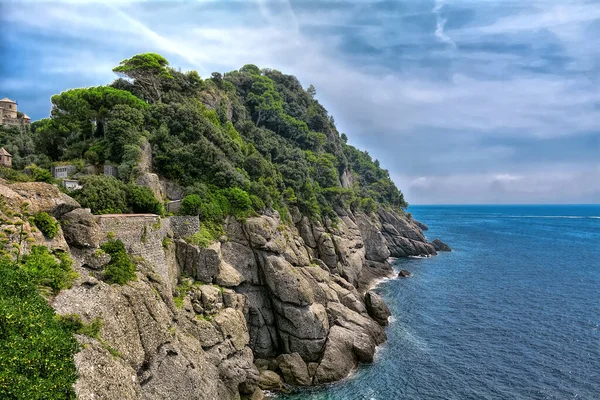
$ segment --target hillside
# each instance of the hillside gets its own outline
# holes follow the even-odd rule
[[[196,72],[182,73],[170,67],[164,57],[146,53],[123,61],[114,71],[125,76],[108,86],[69,90],[53,97],[51,117],[31,124],[31,132],[2,131],[0,144],[13,154],[15,170],[2,168],[2,246],[1,275],[26,281],[22,289],[37,302],[42,295],[60,317],[43,307],[37,310],[64,345],[53,357],[66,365],[58,387],[49,388],[45,367],[24,365],[0,375],[0,395],[15,396],[13,381],[32,393],[42,387],[57,393],[56,398],[104,399],[217,399],[262,398],[264,390],[323,384],[344,378],[361,362],[372,362],[376,347],[384,341],[389,312],[380,297],[369,289],[375,280],[394,274],[388,258],[436,255],[435,247],[425,239],[419,223],[403,212],[407,202],[377,161],[346,143],[347,137],[337,132],[333,119],[315,98],[315,88],[303,89],[295,77],[247,64],[242,69],[202,80]],[[68,165],[83,188],[61,194],[48,168]],[[0,290],[12,296],[5,310],[19,308],[18,295],[5,281]],[[0,348],[12,349],[12,338],[21,337],[18,324],[9,336],[0,336]],[[117,177],[102,174],[106,165],[115,166]],[[179,208],[175,213],[164,209],[175,201]],[[74,367],[67,362],[74,355]]]

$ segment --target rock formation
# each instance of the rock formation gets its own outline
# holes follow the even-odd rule
[[[0,184],[0,193],[11,205],[29,201],[31,210],[49,212],[61,222],[62,228],[52,244],[38,237],[43,244],[69,249],[80,277],[72,288],[60,292],[50,301],[58,314],[78,314],[85,323],[101,320],[99,337],[78,336],[82,349],[74,358],[80,376],[75,388],[80,399],[217,399],[262,398],[261,389],[278,389],[285,385],[306,386],[332,382],[346,377],[359,363],[373,361],[376,346],[387,340],[384,328],[391,313],[379,295],[369,290],[374,280],[394,274],[388,257],[425,256],[436,254],[436,248],[426,240],[419,225],[413,220],[396,212],[382,209],[369,215],[348,210],[336,210],[337,220],[314,221],[292,209],[293,223],[284,224],[276,210],[240,221],[230,216],[225,223],[225,237],[204,249],[188,243],[183,239],[199,228],[197,222],[148,215],[94,216],[51,185],[35,184]],[[113,237],[122,240],[136,263],[137,280],[122,286],[103,282],[101,272],[111,259],[97,250],[101,243]]]
[[[436,251],[450,252],[452,250],[447,244],[436,238],[432,243]]]

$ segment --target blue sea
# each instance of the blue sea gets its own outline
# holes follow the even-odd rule
[[[411,278],[388,280],[375,289],[383,295],[393,314],[393,319],[387,330],[388,342],[379,348],[374,364],[362,367],[345,381],[326,387],[279,397],[286,400],[363,399],[368,400],[407,399],[600,399],[600,206],[411,206],[409,210],[419,220],[429,225],[428,239],[440,238],[455,250],[432,258],[397,260],[395,270],[408,269],[415,275]]]

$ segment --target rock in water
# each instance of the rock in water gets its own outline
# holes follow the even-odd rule
[[[432,243],[436,251],[440,251],[449,252],[453,250],[446,244],[440,240],[439,239],[435,239]]]
[[[412,221],[423,231],[428,231],[428,229],[429,229],[427,225],[419,221],[415,220]]]
[[[404,278],[411,277],[412,275],[412,273],[407,270],[401,270],[398,275],[398,277]]]
[[[383,300],[379,295],[372,291],[368,291],[365,295],[365,303],[367,310],[368,314],[378,323],[383,326],[387,326],[389,322],[388,319],[390,317],[391,313],[389,309]]]

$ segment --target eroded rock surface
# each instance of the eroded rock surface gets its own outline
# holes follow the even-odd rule
[[[427,242],[418,223],[406,216],[384,209],[372,214],[336,209],[337,219],[312,220],[291,207],[292,223],[284,224],[276,211],[266,210],[264,214],[239,221],[229,217],[224,225],[226,236],[206,248],[189,244],[185,239],[199,229],[198,220],[160,218],[152,215],[95,217],[53,186],[42,184],[0,185],[0,193],[9,205],[19,208],[27,199],[32,210],[49,212],[60,220],[62,228],[54,242],[43,241],[48,247],[70,250],[80,277],[71,289],[61,291],[51,302],[58,314],[78,314],[86,324],[100,319],[102,323],[98,337],[77,337],[83,345],[75,360],[79,375],[76,390],[80,399],[162,399],[166,398],[215,399],[263,398],[262,389],[280,389],[284,384],[302,386],[328,383],[344,378],[361,362],[372,362],[377,346],[386,340],[385,329],[390,313],[380,296],[369,290],[374,281],[393,274],[388,257],[424,256],[435,255],[437,247]],[[137,280],[121,286],[102,282],[102,271],[111,259],[97,248],[110,237],[120,239],[136,262]],[[38,233],[35,240],[41,244],[44,238]],[[351,183],[352,176],[345,176],[345,184]]]

